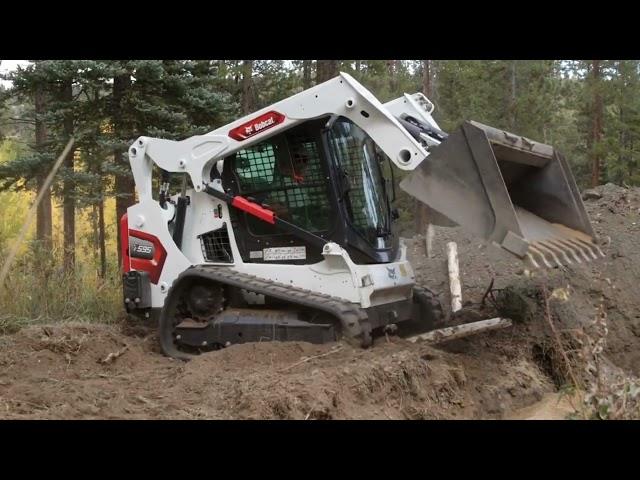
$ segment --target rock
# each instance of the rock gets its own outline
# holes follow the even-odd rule
[[[598,192],[594,189],[588,189],[583,192],[582,197],[583,200],[597,200],[602,198],[603,196],[602,194]]]

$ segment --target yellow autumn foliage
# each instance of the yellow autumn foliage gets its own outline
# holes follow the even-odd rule
[[[76,272],[69,274],[63,273],[61,266],[61,255],[63,243],[63,213],[60,199],[54,198],[52,204],[53,238],[53,252],[37,251],[32,242],[36,232],[35,222],[31,225],[27,237],[20,246],[18,258],[12,267],[5,285],[0,285],[0,333],[14,330],[22,325],[35,322],[64,321],[112,321],[123,315],[120,291],[120,275],[117,263],[117,224],[115,209],[115,200],[111,198],[105,202],[105,226],[107,257],[107,276],[103,279],[99,278],[99,257],[96,215],[93,207],[76,209]],[[35,198],[35,193],[31,191],[9,191],[0,192],[0,263],[4,260],[1,255],[13,245]],[[6,140],[0,146],[0,164],[11,160],[16,153],[15,145]]]

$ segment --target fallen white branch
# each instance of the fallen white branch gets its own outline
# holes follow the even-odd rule
[[[433,255],[433,248],[432,250],[433,240],[435,232],[433,224],[429,223],[427,226],[425,238],[425,246],[427,258],[431,259]]]
[[[453,313],[462,309],[462,305],[461,286],[459,272],[457,248],[457,244],[454,242],[449,242],[447,245],[447,253],[448,269],[451,298],[451,309]]]
[[[414,343],[418,341],[422,341],[430,343],[439,343],[483,332],[507,327],[512,325],[512,320],[498,317],[490,319],[435,330],[422,334],[406,338],[410,342]]]

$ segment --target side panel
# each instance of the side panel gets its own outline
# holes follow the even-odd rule
[[[162,213],[163,211],[158,202],[148,199],[129,207],[127,212],[130,235],[132,230],[148,234],[158,239],[160,243],[166,252],[166,258],[157,278],[157,283],[152,283],[151,288],[152,307],[162,307],[167,290],[178,275],[192,264],[178,248],[172,238],[167,226],[167,222]],[[134,263],[130,260],[130,271],[135,269]]]
[[[411,298],[415,277],[412,267],[406,258],[406,246],[402,245],[400,257],[397,261],[383,264],[361,265],[354,264],[345,253],[346,257],[325,255],[325,260],[311,265],[253,264],[236,263],[234,268],[241,272],[320,293],[342,298],[355,303],[359,303],[363,308]]]

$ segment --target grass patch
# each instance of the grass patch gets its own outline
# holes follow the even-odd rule
[[[78,264],[73,272],[64,272],[55,262],[55,252],[46,254],[31,249],[13,265],[4,286],[0,285],[0,334],[13,333],[26,326],[37,324],[62,322],[101,323],[113,323],[125,316],[122,303],[120,274],[116,266],[111,265],[104,279],[98,277],[92,265]]]

